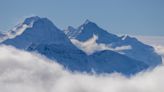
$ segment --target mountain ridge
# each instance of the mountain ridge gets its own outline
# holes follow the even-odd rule
[[[96,24],[92,22],[87,20],[87,23],[86,20],[83,24],[76,28],[71,28],[75,30],[67,29],[66,28],[65,33],[70,39],[74,39],[82,43],[84,43],[93,37],[93,35],[97,35],[98,37],[97,41],[96,39],[96,44],[102,44],[107,46],[108,47],[113,49],[125,46],[131,46],[132,49],[126,50],[117,53],[123,54],[122,53],[127,56],[134,59],[141,61],[143,61],[150,66],[154,67],[160,64],[161,64],[162,61],[161,56],[160,56],[156,53],[154,48],[151,46],[145,44],[136,39],[136,38],[128,36],[129,35],[118,36],[114,34],[110,33],[107,31],[101,28]],[[79,44],[74,44],[77,45]],[[75,36],[74,34],[75,32]],[[79,34],[76,34],[77,33]],[[71,35],[72,34],[74,35]]]
[[[23,29],[21,34],[15,36],[15,37],[4,40],[1,44],[10,45],[15,47],[19,49],[21,49],[32,52],[37,52],[43,55],[44,55],[50,59],[55,60],[66,68],[72,71],[88,72],[92,72],[92,70],[94,70],[98,73],[107,73],[118,72],[123,74],[128,75],[134,74],[146,69],[150,66],[146,64],[146,63],[140,60],[138,60],[116,52],[108,50],[106,51],[100,51],[96,53],[93,53],[93,55],[88,55],[73,44],[69,38],[63,31],[58,28],[47,18],[42,18],[38,17],[34,17],[26,18],[22,25],[29,25],[30,27]],[[100,31],[104,29],[99,28],[96,24],[89,21],[88,21],[83,25],[87,26],[83,28],[83,26],[79,27],[83,32],[83,29],[91,30],[88,37],[94,32],[93,29],[97,29],[101,30],[97,32],[96,35],[104,35],[100,37],[101,39],[95,42],[101,43],[101,41],[106,43],[111,42],[118,40],[116,35],[112,34],[108,35],[107,32]],[[108,40],[102,38],[105,37],[110,37],[112,38]],[[19,30],[15,30],[16,34]],[[92,28],[92,27],[96,26],[96,28]],[[103,54],[99,56],[96,56],[100,54]],[[88,39],[83,39],[84,41]],[[107,55],[109,57],[104,57]],[[81,34],[80,31],[79,34]],[[129,67],[130,69],[127,68]]]

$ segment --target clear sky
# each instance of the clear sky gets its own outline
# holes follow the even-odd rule
[[[81,24],[87,19],[88,19],[95,22],[101,27],[107,30],[112,33],[121,34],[143,35],[147,35],[164,36],[164,0],[0,0],[0,29],[1,31],[5,31],[10,29],[20,21],[24,18],[29,16],[36,15],[43,17],[47,17],[52,20],[55,25],[61,29],[63,29],[70,25],[76,27]]]

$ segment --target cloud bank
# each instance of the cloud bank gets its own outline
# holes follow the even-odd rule
[[[162,56],[163,62],[164,60],[164,46],[160,45],[154,45],[154,47],[157,53]]]
[[[153,46],[158,54],[162,56],[163,60],[164,58],[164,37],[162,36],[134,36],[144,43],[148,44]]]
[[[164,36],[134,36],[143,42],[150,45],[160,45],[164,46]]]
[[[136,75],[130,78],[127,78],[119,74],[101,75],[93,75],[82,73],[72,73],[62,68],[62,66],[58,64],[53,61],[47,59],[43,56],[33,53],[29,53],[24,51],[18,50],[12,47],[4,46],[0,46],[0,91],[3,92],[164,92],[164,67],[163,65],[158,67],[152,71],[143,72]]]

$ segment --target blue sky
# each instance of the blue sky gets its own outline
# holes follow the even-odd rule
[[[23,20],[24,18],[29,16],[36,15],[43,17],[47,17],[53,21],[55,25],[61,29],[63,29],[70,25],[76,27],[83,23],[86,19],[88,19],[95,22],[101,27],[107,30],[112,33],[121,34],[143,35],[164,36],[164,0],[0,0],[0,31],[6,31],[12,28],[19,22]]]

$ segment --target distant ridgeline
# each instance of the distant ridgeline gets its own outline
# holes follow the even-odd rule
[[[70,26],[65,30],[64,31],[57,28],[49,19],[45,18],[41,18],[37,16],[33,16],[35,17],[26,18],[23,23],[21,23],[14,28],[8,32],[4,34],[0,34],[0,36],[1,44],[10,45],[14,46],[14,47],[32,52],[37,52],[43,55],[44,55],[50,59],[55,60],[66,68],[72,71],[86,72],[90,73],[94,71],[96,73],[111,73],[116,72],[121,73],[125,75],[132,75],[149,68],[153,68],[156,66],[161,64],[162,62],[161,56],[160,56],[155,52],[154,48],[143,43],[139,41],[135,38],[133,38],[127,35],[119,36],[110,33],[100,28],[94,23],[88,20],[83,24],[77,28],[74,28]],[[88,52],[84,50],[78,45],[83,45],[87,47],[84,43],[93,38],[94,35],[97,35],[96,44],[100,44],[107,47],[109,49],[103,49],[98,51],[94,51],[92,52],[94,53],[90,54],[85,53]],[[70,41],[73,39],[78,41],[82,43],[82,44],[76,44]],[[128,49],[124,49],[125,45],[131,47]]]

